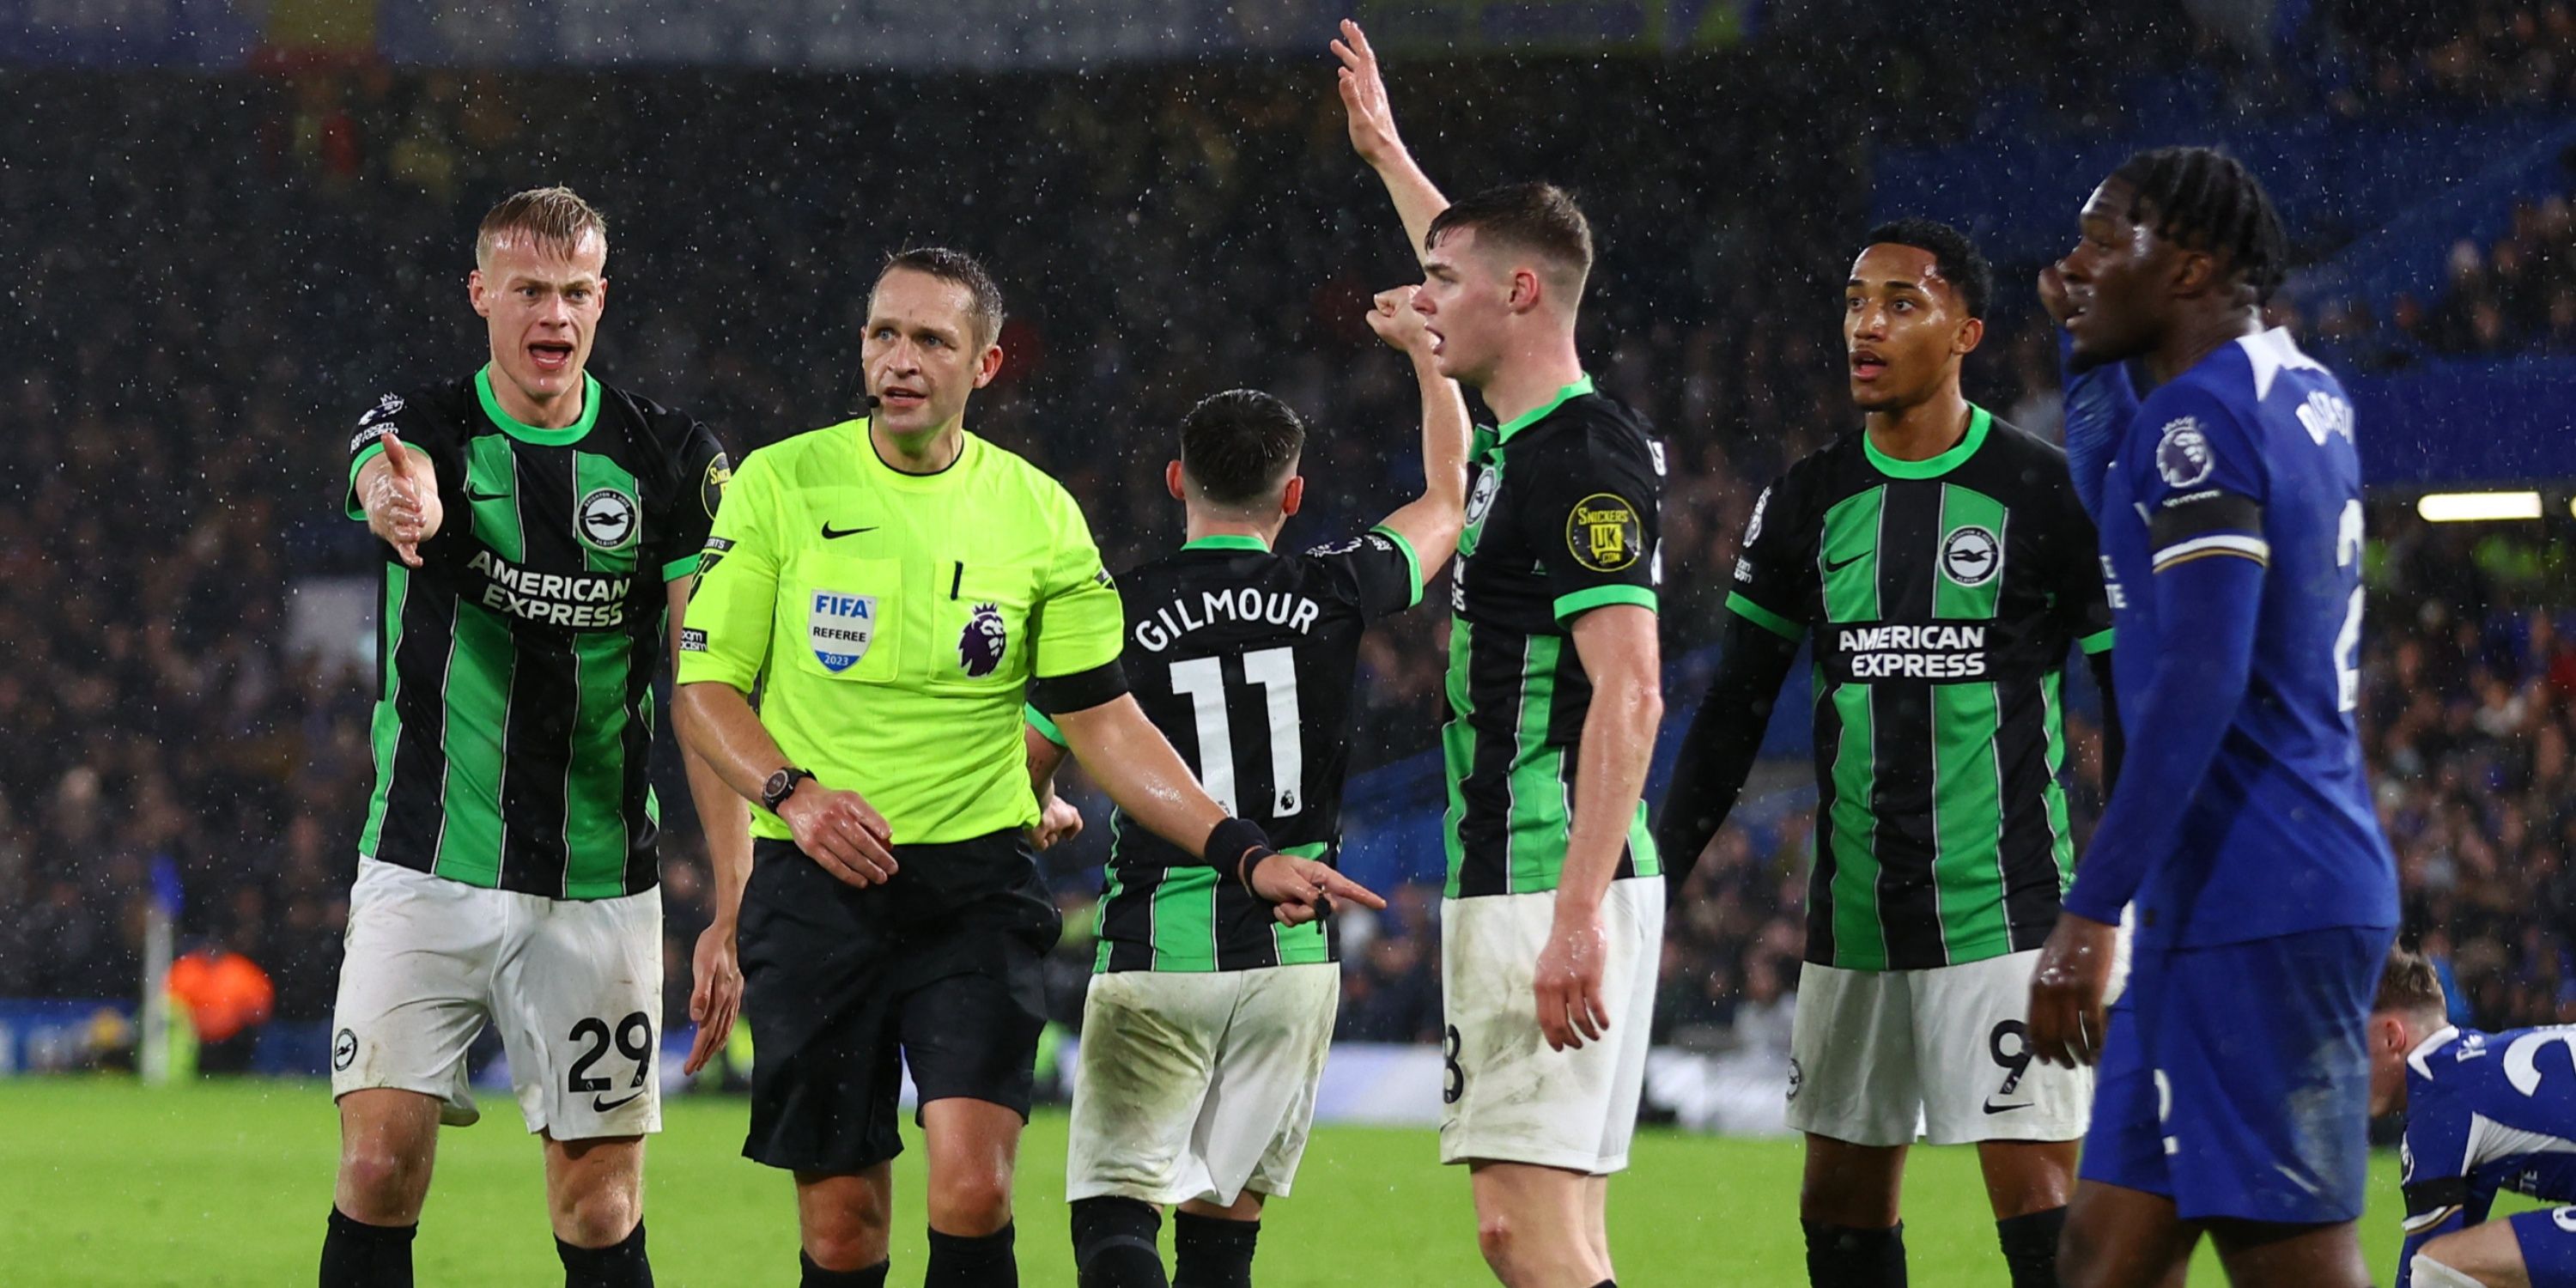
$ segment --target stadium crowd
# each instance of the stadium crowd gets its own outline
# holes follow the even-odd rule
[[[380,392],[470,371],[482,342],[461,298],[467,230],[496,193],[534,179],[570,182],[610,214],[614,293],[594,369],[709,420],[737,454],[849,411],[857,314],[880,255],[904,243],[957,242],[986,255],[1015,295],[1004,374],[969,426],[1055,471],[1083,502],[1115,567],[1176,541],[1179,512],[1159,491],[1172,425],[1198,397],[1237,383],[1270,387],[1311,421],[1309,510],[1290,535],[1318,542],[1376,519],[1414,480],[1411,382],[1359,320],[1371,290],[1404,281],[1410,258],[1311,77],[1275,68],[1223,67],[969,81],[341,73],[129,83],[31,74],[0,85],[41,154],[8,162],[0,214],[30,247],[0,320],[0,611],[14,647],[0,699],[0,996],[130,996],[156,857],[182,878],[181,946],[223,943],[274,977],[276,1018],[306,1025],[329,1016],[353,841],[371,784],[368,662],[348,648],[294,646],[296,598],[374,572],[375,547],[340,511],[345,430]],[[1471,63],[1402,83],[1410,136],[1443,179],[1542,171],[1582,193],[1604,243],[1584,338],[1597,377],[1663,429],[1674,450],[1665,535],[1667,656],[1685,660],[1711,640],[1752,497],[1782,467],[1849,425],[1837,328],[1841,273],[1866,218],[1866,167],[1768,141],[1867,137],[1869,110],[1809,68],[1743,55],[1734,81],[1679,66],[1556,65],[1545,76]],[[2576,915],[2576,647],[2549,612],[2576,599],[2539,533],[2434,531],[2393,510],[2380,516],[2366,721],[2416,926],[2486,1025],[2576,1015],[2569,918]],[[1781,1042],[1802,944],[1806,828],[1788,808],[1720,834],[1671,923],[1659,1027],[1693,1042]],[[1351,936],[1342,1035],[1412,1042],[1438,1033],[1436,889],[1413,887]],[[1380,629],[1366,645],[1354,768],[1364,772],[1430,749],[1442,714],[1443,614],[1426,608]],[[2055,429],[2052,350],[2014,290],[1969,392],[2038,433]],[[685,1013],[688,946],[707,915],[707,874],[684,816],[665,849],[670,1014]],[[2538,207],[2521,263],[2556,274],[2537,297],[2498,289],[2498,310],[2552,319],[2568,295],[2565,205]],[[1097,888],[1098,828],[1048,865],[1075,914]],[[2078,722],[2077,800],[2098,802],[2098,747]],[[1088,932],[1071,916],[1058,992],[1079,990]],[[241,157],[235,183],[183,154]],[[1476,110],[1509,80],[1518,118]],[[1577,110],[1586,136],[1550,137]]]

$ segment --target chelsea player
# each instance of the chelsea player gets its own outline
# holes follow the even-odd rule
[[[2576,1203],[2576,1030],[2565,1026],[2520,1029],[2491,1034],[2449,1025],[2443,989],[2432,965],[2417,953],[2399,950],[2388,958],[2369,1023],[2372,1112],[2406,1112],[2403,1155],[2404,1231],[2397,1288],[2565,1288],[2576,1284],[2576,1207],[2528,1210],[2491,1222],[2487,1214],[2498,1192],[2509,1189],[2556,1203]]]
[[[2352,1224],[2364,1204],[2369,1073],[2365,1036],[2374,987],[2399,919],[2393,859],[2373,815],[2355,721],[2363,512],[2351,406],[2336,378],[2260,317],[2286,261],[2286,236],[2266,193],[2240,162],[2208,148],[2165,148],[2130,157],[2086,201],[2078,244],[2042,283],[2042,297],[2071,340],[2068,433],[2073,479],[2096,519],[2117,631],[2113,673],[2128,741],[2122,772],[2032,979],[2030,1041],[2043,1060],[2100,1064],[2095,1108],[2058,1261],[2068,1288],[2178,1283],[2201,1235],[2214,1239],[2233,1284],[2355,1288],[2371,1283]],[[2103,1006],[2122,908],[2135,905],[2135,966],[2107,1029]],[[2127,362],[2156,385],[2139,400]]]

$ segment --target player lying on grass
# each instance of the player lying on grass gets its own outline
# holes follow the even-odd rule
[[[1329,918],[1294,927],[1276,924],[1270,906],[1122,818],[1114,825],[1094,976],[1085,1001],[1067,1176],[1082,1288],[1162,1288],[1166,1281],[1156,1245],[1161,1206],[1175,1205],[1173,1282],[1189,1288],[1247,1285],[1265,1199],[1288,1192],[1307,1137],[1339,1000],[1338,954]],[[1423,494],[1359,536],[1297,554],[1274,553],[1281,530],[1304,498],[1298,466],[1306,431],[1293,411],[1274,397],[1242,389],[1208,398],[1185,417],[1165,483],[1187,512],[1185,545],[1120,577],[1129,626],[1122,659],[1137,702],[1221,803],[1262,827],[1284,853],[1335,862],[1358,650],[1369,622],[1419,603],[1425,574],[1451,557],[1463,517],[1469,416],[1458,387],[1435,372],[1428,334],[1406,288],[1379,295],[1368,323],[1410,358],[1422,393]],[[1063,755],[1054,724],[1032,711],[1031,770],[1042,798]]]
[[[2369,1023],[2372,1114],[2405,1113],[2406,1125],[2401,1151],[2405,1238],[2399,1255],[2399,1288],[2576,1288],[2576,1207],[2523,1211],[2503,1220],[2488,1219],[2494,1199],[2507,1190],[2562,1204],[2576,1204],[2576,1029],[2556,1025],[2490,1034],[2449,1024],[2444,991],[2432,964],[2415,952],[2399,949],[2387,959]]]

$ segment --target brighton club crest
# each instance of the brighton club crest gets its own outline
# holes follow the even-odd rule
[[[959,664],[969,677],[981,678],[991,675],[999,669],[1005,657],[1008,645],[1006,623],[994,602],[976,604],[972,616],[962,629],[958,643]]]

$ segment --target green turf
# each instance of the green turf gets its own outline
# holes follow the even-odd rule
[[[0,1080],[0,1282],[53,1288],[310,1284],[330,1196],[336,1124],[324,1087],[290,1083],[207,1084],[154,1092],[121,1080]],[[1265,1222],[1257,1275],[1263,1287],[1489,1284],[1476,1253],[1465,1173],[1439,1167],[1429,1131],[1335,1128],[1317,1131],[1292,1197],[1277,1202]],[[1651,1131],[1639,1140],[1633,1169],[1612,1184],[1612,1239],[1623,1284],[1803,1285],[1795,1207],[1800,1152],[1793,1141],[1737,1141]],[[700,1098],[672,1102],[648,1167],[648,1210],[657,1282],[666,1287],[794,1284],[796,1263],[792,1202],[785,1177],[737,1157],[746,1111],[741,1101]],[[480,1126],[442,1133],[437,1178],[415,1252],[422,1286],[557,1284],[560,1272],[543,1218],[539,1154],[502,1096]],[[1972,1152],[1923,1148],[1910,1165],[1906,1206],[1912,1283],[1919,1288],[1996,1288],[2005,1278]],[[1019,1187],[1022,1283],[1037,1288],[1071,1284],[1062,1188],[1065,1118],[1043,1112],[1030,1130]],[[899,1164],[895,1285],[918,1284],[923,1260],[917,1152]],[[2364,1244],[2384,1283],[2396,1248],[2395,1158],[2378,1158]],[[2192,1282],[2221,1282],[2205,1263]]]

